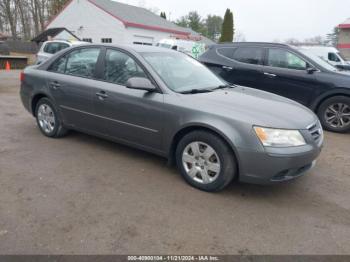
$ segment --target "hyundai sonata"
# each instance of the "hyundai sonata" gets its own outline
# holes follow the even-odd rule
[[[290,180],[300,176],[313,167],[322,147],[323,139],[322,128],[315,114],[305,107],[293,101],[265,92],[240,86],[228,85],[203,65],[185,54],[155,47],[129,46],[88,45],[70,48],[62,51],[41,65],[29,67],[21,74],[21,96],[24,106],[36,119],[39,128],[45,136],[55,138],[65,135],[68,130],[73,129],[121,143],[168,158],[171,163],[176,163],[184,179],[194,187],[207,191],[217,191],[222,189],[235,179],[250,183],[267,184]]]

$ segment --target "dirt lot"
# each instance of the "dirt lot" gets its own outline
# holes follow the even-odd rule
[[[0,254],[204,254],[350,254],[350,134],[342,135],[327,133],[325,147],[316,168],[306,176],[294,182],[266,187],[242,184],[234,184],[223,192],[216,194],[205,193],[192,188],[185,183],[174,168],[167,167],[166,160],[140,151],[75,132],[65,138],[56,140],[46,138],[39,132],[32,117],[25,111],[20,102],[18,77],[19,72],[0,72]]]

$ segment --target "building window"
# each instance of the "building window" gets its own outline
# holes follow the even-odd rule
[[[83,38],[83,41],[86,42],[92,43],[92,39],[90,38]]]
[[[112,38],[102,38],[101,41],[103,43],[112,43]]]

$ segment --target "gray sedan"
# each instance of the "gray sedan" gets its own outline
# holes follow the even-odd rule
[[[45,136],[55,138],[61,137],[72,129],[121,143],[168,158],[170,163],[176,163],[184,179],[191,185],[204,191],[217,191],[222,189],[235,179],[248,183],[269,184],[290,180],[300,176],[313,167],[322,147],[323,139],[323,132],[317,117],[308,109],[293,101],[265,92],[244,87],[228,85],[200,63],[188,56],[174,51],[154,47],[132,46],[89,45],[71,48],[62,51],[41,65],[27,68],[21,75],[21,96],[24,107],[36,118],[39,129]]]

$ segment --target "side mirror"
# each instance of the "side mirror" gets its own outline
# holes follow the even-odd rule
[[[316,68],[312,67],[308,67],[306,70],[308,74],[312,74],[318,71]]]
[[[131,89],[144,90],[149,92],[153,92],[156,91],[156,87],[153,85],[149,79],[141,77],[133,77],[129,79],[126,84],[126,87]]]

